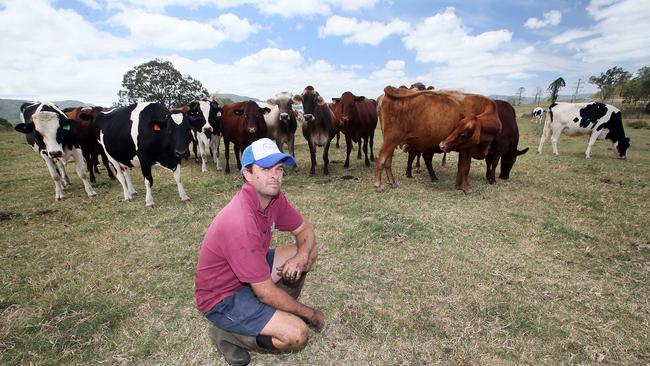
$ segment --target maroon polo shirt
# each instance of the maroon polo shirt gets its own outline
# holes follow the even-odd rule
[[[271,274],[266,258],[272,238],[272,230],[276,228],[282,231],[294,231],[304,222],[302,216],[288,201],[282,192],[271,200],[266,209],[262,210],[254,187],[246,181],[242,188],[224,208],[216,215],[206,233],[200,250],[195,277],[195,296],[197,307],[201,312],[207,312],[223,299],[233,294],[246,284],[262,282],[270,278]]]

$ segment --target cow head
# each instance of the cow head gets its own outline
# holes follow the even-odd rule
[[[324,105],[325,101],[313,87],[308,85],[300,96],[294,96],[294,101],[302,102],[305,117],[308,115],[313,115],[317,105]]]
[[[218,101],[211,100],[213,101],[202,100],[200,101],[195,101],[190,104],[187,114],[192,129],[197,132],[203,132],[209,136],[213,133],[220,133],[221,128],[219,118],[224,110],[219,107]]]
[[[158,118],[152,119],[150,128],[156,133],[161,133],[162,137],[163,151],[168,151],[173,149],[174,157],[178,159],[186,157],[189,157],[189,144],[192,140],[191,131],[192,127],[188,116],[180,111],[175,110]]]
[[[626,159],[626,152],[627,150],[630,146],[630,139],[626,137],[624,137],[619,140],[615,142],[614,143],[614,151],[618,158],[622,159]]]
[[[444,152],[449,152],[453,150],[463,150],[477,145],[480,143],[481,133],[481,127],[479,119],[475,115],[471,115],[468,117],[461,116],[461,120],[458,126],[452,131],[450,135],[439,144],[440,149]]]
[[[264,119],[264,115],[270,113],[270,108],[266,107],[261,107],[256,103],[252,101],[245,102],[242,102],[240,108],[234,109],[233,113],[238,116],[240,116],[244,119],[246,132],[251,135],[259,135],[266,136],[266,124]]]
[[[32,134],[36,148],[43,154],[53,158],[60,158],[63,154],[63,145],[66,135],[73,134],[74,126],[74,121],[64,117],[55,112],[47,111],[37,111],[31,117],[30,121],[25,123],[21,123],[15,126],[16,131],[26,134]]]
[[[522,150],[515,150],[515,153],[511,153],[507,155],[501,156],[501,168],[499,178],[505,180],[509,179],[509,175],[516,161],[517,157],[526,153],[529,149],[528,147]]]
[[[350,92],[346,90],[338,100],[337,103],[338,105],[340,102],[340,111],[341,115],[340,119],[343,123],[347,123],[353,115],[355,110],[355,103],[362,101],[366,98],[363,96],[356,96]]]

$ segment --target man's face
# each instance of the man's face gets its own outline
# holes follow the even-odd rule
[[[244,168],[243,172],[245,179],[253,185],[260,196],[266,198],[271,198],[277,196],[281,189],[284,170],[284,164],[280,162],[269,168],[263,168],[253,163],[251,172]]]

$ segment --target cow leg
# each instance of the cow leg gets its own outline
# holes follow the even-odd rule
[[[205,151],[209,149],[209,143],[210,142],[206,141],[206,138],[205,134],[201,133],[198,137],[198,152],[201,158],[201,171],[203,172],[207,172],[207,151]]]
[[[221,137],[221,136],[217,134],[212,136],[211,135],[210,144],[210,148],[212,153],[213,161],[214,162],[216,166],[216,170],[218,171],[222,170],[222,168],[220,164],[219,155],[220,155],[219,148]]]
[[[374,162],[375,157],[374,156],[373,150],[374,146],[374,132],[373,130],[373,134],[371,134],[369,138],[370,152],[370,160]]]
[[[81,150],[86,166],[89,175],[89,179],[91,183],[96,183],[95,170],[99,174],[97,167],[98,162],[93,155],[92,151],[89,147],[85,146]]]
[[[308,141],[309,148],[310,152],[311,165],[310,170],[310,175],[315,175],[315,169],[317,164],[316,159],[316,145],[312,141]]]
[[[384,188],[381,181],[381,176],[384,170],[386,170],[387,180],[389,176],[389,170],[391,170],[390,163],[392,163],[388,161],[388,157],[392,157],[393,152],[397,145],[398,144],[392,143],[387,143],[385,139],[381,147],[375,162],[375,174],[373,182],[374,187],[376,192],[382,192]]]
[[[70,184],[70,180],[65,168],[66,168],[66,163],[63,159],[59,159],[54,163],[57,168],[61,177],[61,182],[64,189]]]
[[[500,156],[491,152],[488,152],[488,153],[485,160],[486,164],[486,179],[488,180],[489,184],[495,184],[496,182],[495,171],[496,173],[496,168],[500,159]]]
[[[152,191],[153,182],[152,169],[152,164],[145,161],[141,161],[141,171],[143,175],[145,182],[145,187],[146,191],[145,196],[145,203],[147,208],[154,208],[154,203]]]
[[[331,140],[329,140],[326,144],[323,151],[323,157],[324,165],[323,174],[325,175],[329,175],[329,172],[328,167],[329,161],[328,157]]]
[[[591,157],[592,153],[592,148],[594,144],[598,138],[601,132],[602,131],[598,131],[594,128],[592,132],[588,141],[588,145],[585,154],[586,158],[588,159]]]
[[[346,159],[343,167],[345,168],[349,168],[349,157],[351,153],[353,145],[352,147],[352,145],[353,143],[350,136],[348,135],[345,136],[346,144]]]
[[[557,143],[559,139],[560,134],[561,136],[562,129],[556,128],[558,129],[553,129],[553,134],[552,132],[551,140],[553,152],[554,155],[559,155],[558,149],[557,147]]]
[[[447,152],[443,153],[443,157],[441,161],[441,167],[445,167],[446,165],[446,161],[447,153],[445,153]]]
[[[229,161],[230,153],[229,148],[230,150],[230,142],[224,139],[225,158],[226,159],[225,172],[227,174],[231,173],[230,172]]]
[[[364,137],[366,138],[363,138],[363,150],[365,158],[365,166],[368,167],[370,166],[370,161],[368,157],[368,137]]]
[[[405,174],[407,178],[412,178],[412,167],[413,161],[415,158],[417,154],[413,150],[409,150],[408,153],[407,165]]]
[[[542,151],[543,146],[547,138],[551,135],[552,131],[552,124],[548,114],[546,118],[539,144],[537,152],[539,155]]]
[[[190,197],[187,194],[181,181],[181,167],[180,163],[179,163],[173,173],[174,173],[174,178],[176,182],[180,198],[182,202],[185,202],[190,201]]]
[[[337,149],[340,148],[339,142],[340,136],[340,131],[337,131],[336,134],[336,144],[335,146]]]
[[[40,154],[43,159],[54,182],[55,188],[55,200],[62,200],[64,197],[64,189],[61,176],[55,162],[51,158],[45,154]]]
[[[432,166],[432,161],[434,153],[432,151],[430,152],[428,151],[422,154],[420,155],[422,155],[428,172],[431,180],[434,182],[438,180],[438,179]]]
[[[386,160],[386,173],[388,182],[395,188],[399,187],[399,185],[396,180],[396,179],[393,174],[392,169],[392,162],[393,154],[390,154]]]
[[[84,170],[84,164],[85,164],[82,152],[80,149],[73,148],[69,153],[75,158],[75,164],[76,172],[82,181],[86,192],[89,197],[95,197],[97,194],[92,187],[88,179]]]
[[[362,140],[360,139],[359,138],[358,147],[357,160],[361,160],[362,156],[361,155],[362,147],[361,142],[362,144]]]
[[[105,167],[108,173],[109,178],[114,180],[117,178],[116,177],[111,166],[112,163],[110,163],[108,158],[101,145],[96,148],[97,153],[101,156],[103,164]],[[114,163],[113,166],[115,166]]]
[[[240,152],[240,146],[237,144],[233,144],[233,147],[235,155],[238,171],[241,172],[242,166],[241,167]]]
[[[459,151],[458,170],[456,180],[456,189],[462,189],[464,193],[468,194],[472,192],[472,189],[468,181],[468,175],[470,170],[471,162],[471,153],[468,151]]]

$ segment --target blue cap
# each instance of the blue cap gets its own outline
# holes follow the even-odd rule
[[[296,166],[295,160],[291,155],[280,152],[276,144],[268,138],[263,138],[255,141],[244,150],[242,154],[241,164],[243,169],[251,164],[255,164],[264,168],[269,168],[282,161],[285,165],[292,166]]]

